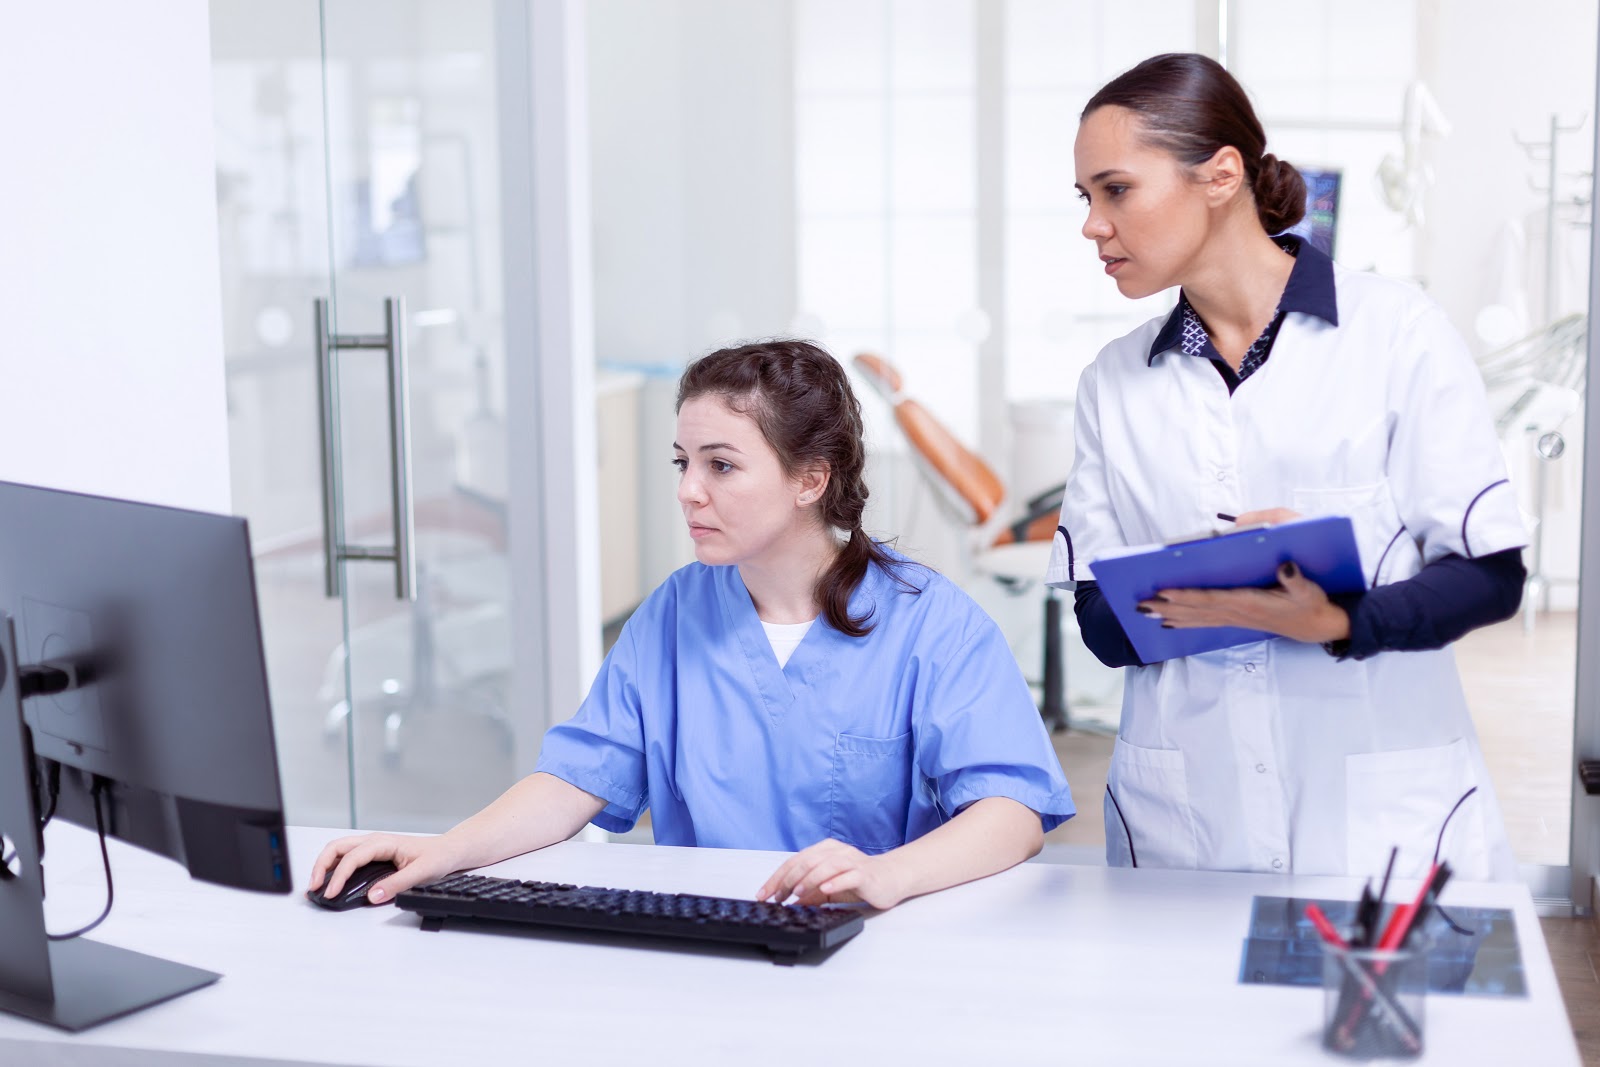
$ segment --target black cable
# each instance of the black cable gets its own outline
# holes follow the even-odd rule
[[[39,818],[36,837],[38,855],[42,861],[45,852],[45,830],[56,812],[59,798],[62,766],[59,762],[48,761],[45,786],[49,805]],[[5,877],[11,877],[8,868]],[[35,790],[35,803],[37,804],[37,794]],[[11,859],[7,859],[4,863],[9,864]]]
[[[43,831],[54,816],[58,804],[61,773],[61,763],[49,760],[46,778],[46,788],[48,799],[48,807],[38,821],[38,832],[41,855],[43,848]],[[10,880],[16,877],[10,866],[17,858],[17,853],[14,849],[0,860],[0,880]],[[37,803],[38,782],[35,770],[33,784],[34,802]]]
[[[102,811],[101,798],[104,788],[105,780],[97,776],[92,787],[95,815],[106,879],[107,897],[104,909],[98,917],[86,925],[74,931],[60,934],[47,933],[47,938],[52,941],[63,941],[72,939],[92,931],[108,917],[114,900],[114,889],[108,851],[104,816]]]
[[[60,792],[61,770],[61,763],[51,760],[48,766],[46,780],[47,785],[48,807],[40,819],[41,830],[48,825],[56,811]]]

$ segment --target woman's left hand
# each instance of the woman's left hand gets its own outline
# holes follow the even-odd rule
[[[786,903],[792,895],[796,903],[811,905],[829,903],[862,902],[878,909],[888,909],[902,901],[906,894],[895,885],[894,866],[888,855],[869,855],[836,839],[826,839],[797,853],[783,864],[761,887],[756,899]]]
[[[1326,593],[1290,562],[1278,568],[1279,587],[1268,589],[1186,589],[1162,590],[1152,599],[1139,602],[1139,610],[1171,628],[1236,627],[1258,630],[1309,643],[1325,643],[1350,637],[1349,617],[1346,611],[1330,601]]]

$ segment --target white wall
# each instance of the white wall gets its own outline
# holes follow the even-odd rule
[[[1429,192],[1421,269],[1434,296],[1456,322],[1469,328],[1482,305],[1497,294],[1502,265],[1500,243],[1507,222],[1526,223],[1530,245],[1541,243],[1545,195],[1529,183],[1545,184],[1545,162],[1531,158],[1514,140],[1548,141],[1551,115],[1559,115],[1563,123],[1583,122],[1583,128],[1560,137],[1561,171],[1587,171],[1592,164],[1596,7],[1590,0],[1529,0],[1512,8],[1493,0],[1431,0],[1419,40],[1424,75],[1454,129],[1430,147],[1436,179]],[[1583,310],[1588,290],[1581,279],[1560,288],[1557,311]],[[1582,248],[1570,265],[1584,270],[1588,244],[1586,232],[1577,242]],[[1588,184],[1569,177],[1562,184],[1562,193],[1587,192]],[[1542,277],[1528,276],[1529,289],[1542,296]],[[1537,266],[1543,258],[1529,254]]]
[[[603,364],[648,367],[651,377],[642,391],[638,443],[639,598],[693,556],[676,500],[670,463],[676,371],[690,359],[731,342],[790,332],[796,313],[798,256],[795,222],[794,36],[792,0],[592,0],[587,6],[589,122],[593,233],[594,354]],[[600,485],[601,497],[627,491],[625,486]],[[601,452],[622,442],[602,439]]]
[[[1436,179],[1427,196],[1427,224],[1419,241],[1419,274],[1477,353],[1494,347],[1474,334],[1474,323],[1481,308],[1520,294],[1526,330],[1538,330],[1543,324],[1545,193],[1547,162],[1533,158],[1515,141],[1548,141],[1551,116],[1581,128],[1559,136],[1560,195],[1589,194],[1590,181],[1577,173],[1593,168],[1596,5],[1590,0],[1530,0],[1513,8],[1491,0],[1432,0],[1422,6],[1420,66],[1453,130],[1430,146]],[[1548,464],[1543,571],[1559,581],[1551,598],[1556,607],[1573,607],[1576,594],[1582,455],[1581,415],[1559,426],[1569,445],[1564,458]],[[1589,229],[1559,223],[1555,315],[1586,310]],[[1530,436],[1513,429],[1506,439],[1508,461],[1526,512],[1535,512],[1534,488],[1537,469]],[[1526,238],[1521,252],[1509,251],[1505,236],[1513,223]],[[1570,220],[1579,212],[1567,207],[1561,217]]]
[[[0,478],[216,511],[230,510],[229,472],[223,379],[207,7],[202,0],[129,5],[118,0],[69,0],[48,4],[0,1],[0,131],[4,131],[5,157],[0,176]]]
[[[795,314],[793,59],[792,17],[789,2],[748,3],[743,0],[596,0],[587,7],[595,273],[596,352],[601,361],[680,363],[716,345],[786,330]]]

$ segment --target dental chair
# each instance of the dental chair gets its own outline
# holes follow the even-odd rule
[[[967,557],[973,569],[990,577],[1013,595],[1022,595],[1044,580],[1065,487],[1060,484],[1023,502],[1015,519],[1005,517],[1007,496],[1004,484],[984,460],[965,446],[919,402],[904,395],[902,374],[884,358],[871,352],[855,355],[851,364],[891,407],[896,423],[910,446],[916,464],[946,513],[969,531]],[[1050,730],[1065,730],[1069,725],[1062,604],[1058,590],[1045,587],[1040,713]]]

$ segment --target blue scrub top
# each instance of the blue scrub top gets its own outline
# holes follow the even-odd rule
[[[576,715],[547,732],[537,767],[608,802],[593,822],[607,831],[626,832],[648,807],[658,844],[795,851],[832,836],[870,853],[896,848],[947,821],[969,803],[990,796],[1010,797],[1039,813],[1046,831],[1075,814],[1069,787],[1015,660],[994,622],[948,579],[909,561],[890,575],[874,562],[849,600],[853,617],[870,610],[873,630],[864,638],[847,637],[819,618],[781,669],[736,566],[688,565],[672,575],[631,616]]]

